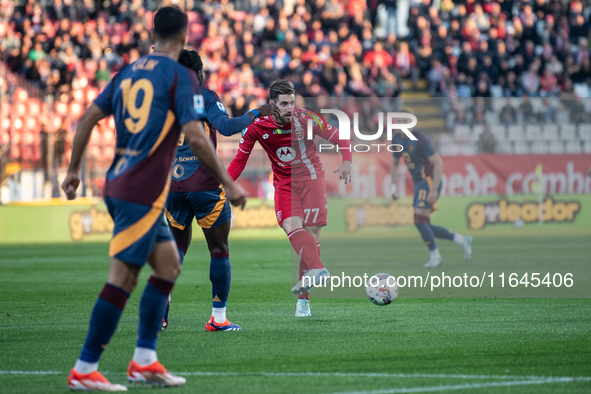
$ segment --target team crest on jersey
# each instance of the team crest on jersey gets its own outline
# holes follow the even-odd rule
[[[298,140],[303,140],[304,138],[304,130],[300,128],[296,128],[296,136]]]
[[[115,167],[115,172],[114,170],[115,175],[119,175],[120,174],[127,168],[128,162],[127,158],[123,157],[121,158],[120,158]]]
[[[174,178],[180,178],[184,175],[185,171],[183,166],[179,164],[175,165],[172,171],[172,174]]]
[[[293,148],[289,147],[282,147],[278,149],[277,149],[276,153],[279,159],[284,162],[290,162],[295,159],[296,155],[296,151]]]
[[[217,105],[220,110],[224,112],[226,112],[225,108],[222,102],[218,101],[217,100]]]

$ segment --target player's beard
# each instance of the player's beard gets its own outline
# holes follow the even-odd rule
[[[293,114],[293,111],[289,116],[289,118],[287,118],[286,114],[282,114],[280,118],[276,119],[279,124],[285,124],[291,122]]]

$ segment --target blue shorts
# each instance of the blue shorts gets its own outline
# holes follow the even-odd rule
[[[414,192],[413,207],[423,209],[430,209],[434,211],[438,209],[438,205],[436,200],[432,205],[427,201],[427,197],[429,193],[432,181],[430,177],[428,177],[419,181],[414,184]],[[442,189],[442,183],[440,183],[438,190],[438,198],[440,194]]]
[[[213,228],[225,224],[231,220],[231,209],[223,188],[219,188],[210,190],[195,192],[186,192],[170,193],[165,206],[165,214],[171,226],[183,230],[192,223],[194,217],[196,218],[199,225],[203,228]]]
[[[110,244],[109,255],[121,260],[126,263],[138,266],[145,265],[148,255],[152,250],[157,242],[173,241],[174,240],[163,216],[161,208],[152,207],[133,203],[105,196],[104,201],[114,222],[113,237]]]

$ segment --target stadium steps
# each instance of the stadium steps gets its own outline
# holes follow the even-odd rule
[[[403,101],[403,107],[417,116],[418,122],[416,127],[421,130],[426,132],[432,135],[432,133],[438,134],[449,131],[446,125],[446,118],[442,112],[436,98],[433,98],[429,91],[425,90],[418,90],[406,91],[401,94]]]

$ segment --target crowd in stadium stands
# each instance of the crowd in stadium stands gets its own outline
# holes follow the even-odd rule
[[[591,78],[589,5],[583,0],[420,0],[276,0],[206,1],[180,0],[172,3],[186,6],[190,22],[189,45],[201,53],[206,71],[206,86],[218,92],[229,106],[233,116],[240,116],[266,98],[265,87],[278,77],[288,78],[302,96],[365,97],[396,97],[401,90],[415,88],[419,79],[426,80],[432,95],[447,97],[587,96]],[[43,3],[33,0],[0,0],[0,52],[4,63],[12,73],[0,88],[9,90],[11,120],[4,120],[0,146],[10,138],[5,130],[11,128],[12,156],[29,163],[40,159],[39,134],[42,124],[50,132],[65,130],[72,134],[76,119],[118,69],[151,51],[150,33],[153,12],[162,1],[138,0],[49,0]],[[99,161],[112,156],[113,124],[106,120],[91,147],[91,154]]]

